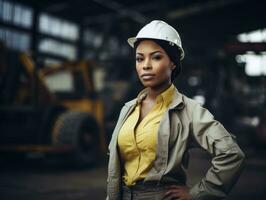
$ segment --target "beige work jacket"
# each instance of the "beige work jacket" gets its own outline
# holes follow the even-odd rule
[[[243,167],[244,155],[231,134],[219,123],[207,109],[203,108],[200,104],[180,93],[175,89],[173,100],[168,109],[163,116],[161,120],[158,132],[156,156],[153,167],[149,172],[144,181],[173,182],[177,184],[185,184],[186,179],[186,175],[184,170],[187,166],[188,156],[188,152],[191,147],[199,146],[209,152],[212,157],[212,165],[204,177],[196,184],[190,188],[189,192],[193,200],[216,200],[225,198],[238,178]],[[117,145],[117,139],[119,131],[124,122],[135,107],[137,98],[125,104],[121,111],[109,145],[109,156],[107,186],[107,199],[112,200],[121,200],[122,168]]]

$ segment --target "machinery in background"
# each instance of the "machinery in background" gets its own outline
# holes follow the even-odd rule
[[[103,129],[104,110],[102,101],[98,98],[94,88],[93,79],[93,71],[96,64],[88,61],[72,62],[68,62],[61,64],[37,69],[32,59],[25,53],[8,53],[1,58],[0,71],[0,152],[24,152],[59,153],[69,160],[74,164],[82,165],[94,163],[98,158],[101,152],[105,152],[106,147]]]

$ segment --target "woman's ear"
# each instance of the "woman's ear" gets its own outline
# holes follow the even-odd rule
[[[170,69],[173,70],[177,67],[176,66],[172,61],[170,64]]]

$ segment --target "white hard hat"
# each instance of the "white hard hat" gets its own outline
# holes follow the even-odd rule
[[[131,47],[134,47],[134,43],[139,39],[157,39],[167,41],[169,41],[169,44],[173,46],[174,45],[175,45],[180,49],[181,53],[181,61],[184,57],[184,49],[183,51],[181,40],[179,35],[177,31],[171,26],[165,22],[160,20],[153,20],[153,21],[144,26],[138,33],[136,37],[132,37],[128,39],[128,43],[129,43]]]

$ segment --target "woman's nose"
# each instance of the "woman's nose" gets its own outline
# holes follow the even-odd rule
[[[152,67],[150,62],[149,59],[146,59],[144,63],[143,68],[145,70],[153,68]]]

